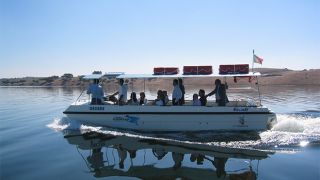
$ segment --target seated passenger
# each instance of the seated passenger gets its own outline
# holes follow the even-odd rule
[[[206,106],[207,102],[207,96],[205,95],[205,91],[202,89],[200,89],[199,92],[200,99],[199,99],[201,103],[201,106]]]
[[[167,105],[169,101],[169,100],[168,96],[167,91],[163,91],[164,97],[164,104]]]
[[[158,90],[157,95],[157,100],[156,98],[153,104],[159,106],[164,106],[164,96],[162,91],[160,90]]]
[[[91,105],[99,105],[104,104],[101,102],[103,102],[102,100],[104,96],[104,93],[102,88],[99,84],[99,79],[95,79],[94,78],[93,83],[92,85],[91,83],[87,91],[87,94],[91,94]]]
[[[193,94],[193,106],[201,106],[201,103],[199,99],[198,98],[198,94]]]
[[[145,97],[145,93],[144,92],[140,92],[139,105],[146,105],[147,103],[147,99]]]
[[[130,98],[127,103],[129,105],[138,105],[139,103],[136,97],[136,93],[134,92],[132,92],[130,96]]]

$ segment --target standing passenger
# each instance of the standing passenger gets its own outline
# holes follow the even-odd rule
[[[127,89],[128,89],[126,84],[124,84],[124,80],[122,79],[119,80],[119,86],[120,84],[118,92],[114,93],[113,96],[117,95],[118,93],[118,103],[119,105],[123,105],[126,104],[127,100]]]
[[[216,79],[215,81],[215,85],[216,85],[215,89],[207,95],[205,96],[207,97],[212,95],[215,94],[216,98],[216,103],[218,103],[218,106],[225,106],[228,101],[229,103],[226,93],[227,85],[222,84],[220,79]]]
[[[87,91],[87,94],[92,94],[91,103],[91,105],[101,105],[102,103],[102,98],[104,97],[104,93],[101,86],[99,84],[99,79],[94,79],[93,82],[94,80],[93,84],[90,85]]]
[[[174,90],[173,88],[172,99],[172,105],[177,106],[177,105],[181,105],[182,92],[180,88],[179,89],[178,79],[174,79],[173,82]]]
[[[178,79],[179,83],[179,87],[182,93],[181,104],[181,105],[185,104],[185,88],[183,84],[183,80],[182,79]]]

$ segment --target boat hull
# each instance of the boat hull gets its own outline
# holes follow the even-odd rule
[[[170,106],[133,106],[93,105],[72,105],[64,112],[70,119],[74,119],[85,124],[92,124],[100,126],[141,131],[200,131],[223,130],[249,131],[254,130],[264,130],[270,128],[270,125],[276,120],[276,116],[266,108],[248,107],[220,107]]]

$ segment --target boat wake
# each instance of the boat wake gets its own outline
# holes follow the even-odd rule
[[[266,150],[293,150],[307,146],[320,145],[320,112],[312,112],[304,111],[306,112],[301,112],[289,114],[278,114],[277,117],[278,121],[271,130],[260,132],[227,132],[223,131],[205,132],[190,132],[168,133],[142,133],[131,131],[126,131],[102,127],[83,125],[73,120],[64,117],[60,119],[56,117],[51,124],[46,125],[51,129],[65,133],[68,132],[69,136],[73,132],[81,133],[94,132],[119,136],[125,136],[137,138],[173,141],[182,141],[188,143],[198,143],[217,146],[235,148],[244,148]]]

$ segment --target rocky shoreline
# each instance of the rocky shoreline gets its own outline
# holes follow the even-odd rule
[[[259,84],[264,85],[320,85],[320,69],[302,70],[277,69],[273,68],[258,68],[254,70],[259,72],[263,75],[259,79]],[[4,78],[0,79],[0,86],[29,86],[52,87],[82,87],[87,86],[89,82],[83,79],[83,76],[79,76],[75,77],[71,74],[64,74],[63,76],[37,77],[8,78]],[[188,84],[198,83],[199,84],[205,84],[212,80],[209,78],[197,79],[199,78],[188,78]],[[165,83],[163,82],[168,80],[156,79],[152,80],[149,80],[149,83],[154,84]],[[243,84],[247,84],[248,80],[243,78],[238,80],[237,79],[237,83]],[[104,83],[112,82],[116,83],[116,80],[105,80]],[[233,83],[234,80],[232,78],[228,78],[228,83]]]

